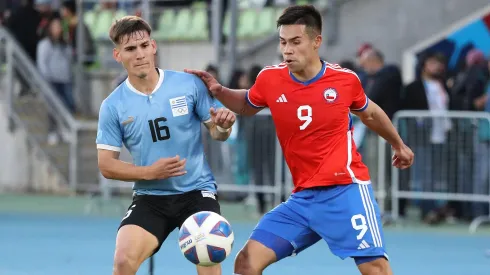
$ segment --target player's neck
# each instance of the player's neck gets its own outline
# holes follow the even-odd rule
[[[312,79],[319,74],[323,66],[323,62],[318,58],[313,63],[306,67],[305,68],[304,70],[297,73],[293,73],[294,76],[299,80],[305,82],[303,81],[308,81]]]
[[[159,74],[156,68],[155,70],[150,70],[149,74],[144,78],[141,78],[137,76],[133,75],[128,75],[128,78],[131,85],[138,91],[145,94],[149,94],[152,93],[158,83],[159,79]]]

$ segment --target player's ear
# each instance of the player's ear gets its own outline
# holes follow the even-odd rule
[[[317,35],[314,40],[314,46],[315,50],[318,50],[320,48],[322,41],[323,37],[322,39],[322,35]]]
[[[156,54],[157,50],[157,48],[156,41],[153,39],[151,39],[151,44],[153,52],[153,54]]]
[[[113,56],[114,60],[115,60],[119,63],[121,62],[120,53],[119,49],[118,48],[114,48],[113,51]]]

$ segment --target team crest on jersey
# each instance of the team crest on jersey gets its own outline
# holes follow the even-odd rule
[[[325,100],[329,103],[331,103],[335,102],[338,98],[338,94],[334,88],[329,88],[325,90],[323,95]]]
[[[172,98],[169,100],[173,116],[175,117],[184,115],[188,114],[188,107],[187,103],[186,98],[185,96],[179,96],[181,97]]]

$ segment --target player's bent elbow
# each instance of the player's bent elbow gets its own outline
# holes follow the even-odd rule
[[[99,170],[104,178],[109,179],[114,179],[115,175],[114,174],[111,170],[110,168],[110,164],[107,163],[107,161],[104,161],[99,159],[98,166]]]
[[[102,167],[99,163],[99,169],[103,177],[107,179],[114,179],[114,177],[113,173],[112,173],[107,169],[103,166]]]

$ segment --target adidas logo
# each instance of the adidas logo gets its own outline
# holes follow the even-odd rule
[[[363,239],[361,243],[358,247],[358,250],[365,249],[370,247],[368,243],[364,240]]]
[[[284,94],[283,94],[275,101],[278,102],[288,102]]]

